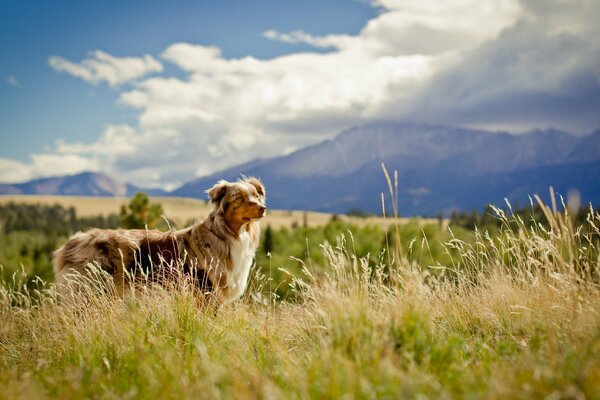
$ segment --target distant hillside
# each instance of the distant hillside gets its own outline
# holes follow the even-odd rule
[[[205,197],[204,190],[220,179],[234,179],[242,174],[260,176],[267,186],[269,205],[281,209],[305,209],[342,213],[354,208],[377,213],[381,211],[380,192],[387,192],[387,187],[380,165],[383,161],[390,171],[398,170],[400,191],[399,204],[402,215],[434,215],[440,212],[481,208],[489,203],[504,204],[503,198],[508,197],[511,201],[524,204],[532,193],[546,194],[550,185],[565,196],[570,189],[579,190],[584,201],[600,205],[600,130],[582,137],[556,130],[538,130],[519,135],[432,125],[403,123],[377,123],[352,128],[334,138],[300,150],[289,155],[266,160],[259,160],[192,181],[172,192],[175,196]]]
[[[111,178],[102,174],[90,172],[85,172],[80,174],[58,177],[54,177],[38,179],[24,183],[16,184],[0,184],[0,194],[52,195],[94,196],[101,196],[105,197],[118,196],[130,196],[139,191],[144,191],[152,195],[164,195],[166,192],[162,190],[146,190]]]

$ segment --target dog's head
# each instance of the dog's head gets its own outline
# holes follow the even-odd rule
[[[229,182],[222,180],[216,183],[207,193],[218,214],[222,214],[235,225],[247,223],[261,218],[265,215],[266,209],[266,194],[264,186],[257,178],[249,177],[245,177],[235,182]]]

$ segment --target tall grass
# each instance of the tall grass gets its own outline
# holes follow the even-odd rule
[[[455,265],[422,265],[393,251],[389,259],[383,255],[377,263],[355,257],[351,237],[342,238],[335,244],[322,246],[327,262],[324,272],[307,262],[301,276],[294,277],[295,302],[274,302],[261,296],[261,283],[255,279],[243,300],[216,312],[213,308],[200,306],[187,282],[174,282],[175,288],[141,286],[121,298],[93,288],[68,302],[61,301],[53,287],[40,281],[36,290],[22,284],[18,274],[0,287],[0,398],[8,398],[327,398],[600,398],[600,320],[599,259],[600,215],[590,211],[586,226],[574,227],[567,212],[544,206],[547,223],[529,227],[497,208],[498,217],[506,223],[496,237],[477,231],[470,243],[453,238],[444,246],[460,253]]]

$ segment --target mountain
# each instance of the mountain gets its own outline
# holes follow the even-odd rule
[[[507,133],[425,124],[381,122],[357,126],[342,132],[333,139],[323,141],[285,156],[268,159],[259,159],[192,181],[169,193],[159,189],[145,190],[97,173],[88,172],[75,175],[40,179],[20,184],[0,184],[0,194],[38,194],[112,196],[130,196],[139,191],[145,191],[153,196],[171,195],[206,199],[205,190],[221,179],[236,180],[241,174],[259,176],[267,187],[269,207],[280,209],[298,209],[343,213],[353,209],[381,214],[381,192],[385,194],[388,214],[390,206],[387,184],[381,168],[382,161],[391,173],[398,171],[399,196],[398,201],[400,214],[406,216],[447,214],[455,210],[481,209],[489,203],[503,205],[505,196],[514,205],[528,204],[530,195],[538,193],[547,199],[548,187],[553,186],[556,192],[565,196],[573,189],[579,192],[584,203],[600,204],[600,130],[587,135],[579,136],[555,129],[539,130],[517,135]]]
[[[583,137],[553,129],[533,131],[518,135],[435,125],[404,123],[374,123],[351,128],[331,140],[327,140],[281,157],[257,160],[189,182],[171,193],[178,196],[206,198],[204,191],[220,179],[235,179],[242,174],[260,176],[267,188],[269,205],[274,208],[287,209],[303,209],[342,213],[354,208],[377,213],[381,212],[381,192],[388,193],[387,185],[380,166],[383,161],[390,172],[398,170],[400,214],[405,215],[434,215],[459,210],[480,209],[488,203],[503,205],[505,196],[513,203],[525,204],[529,202],[528,196],[534,193],[547,194],[549,185],[565,196],[571,190],[578,190],[584,202],[600,203],[600,130]]]
[[[32,181],[18,184],[0,184],[0,194],[55,195],[96,196],[110,197],[115,196],[131,196],[139,191],[144,191],[150,194],[159,196],[167,193],[163,190],[157,189],[146,190],[111,178],[102,174],[91,172],[85,172],[79,174],[66,176],[37,179]]]

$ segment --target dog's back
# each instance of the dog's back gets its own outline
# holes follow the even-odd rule
[[[80,232],[72,236],[66,244],[54,252],[53,259],[53,266],[56,282],[59,287],[66,287],[65,274],[74,272],[85,274],[90,263],[95,263],[104,271],[113,277],[117,287],[121,286],[124,278],[124,271],[148,271],[154,266],[175,261],[178,257],[178,247],[174,236],[170,233],[164,233],[153,230],[107,230],[93,229],[86,232]]]

